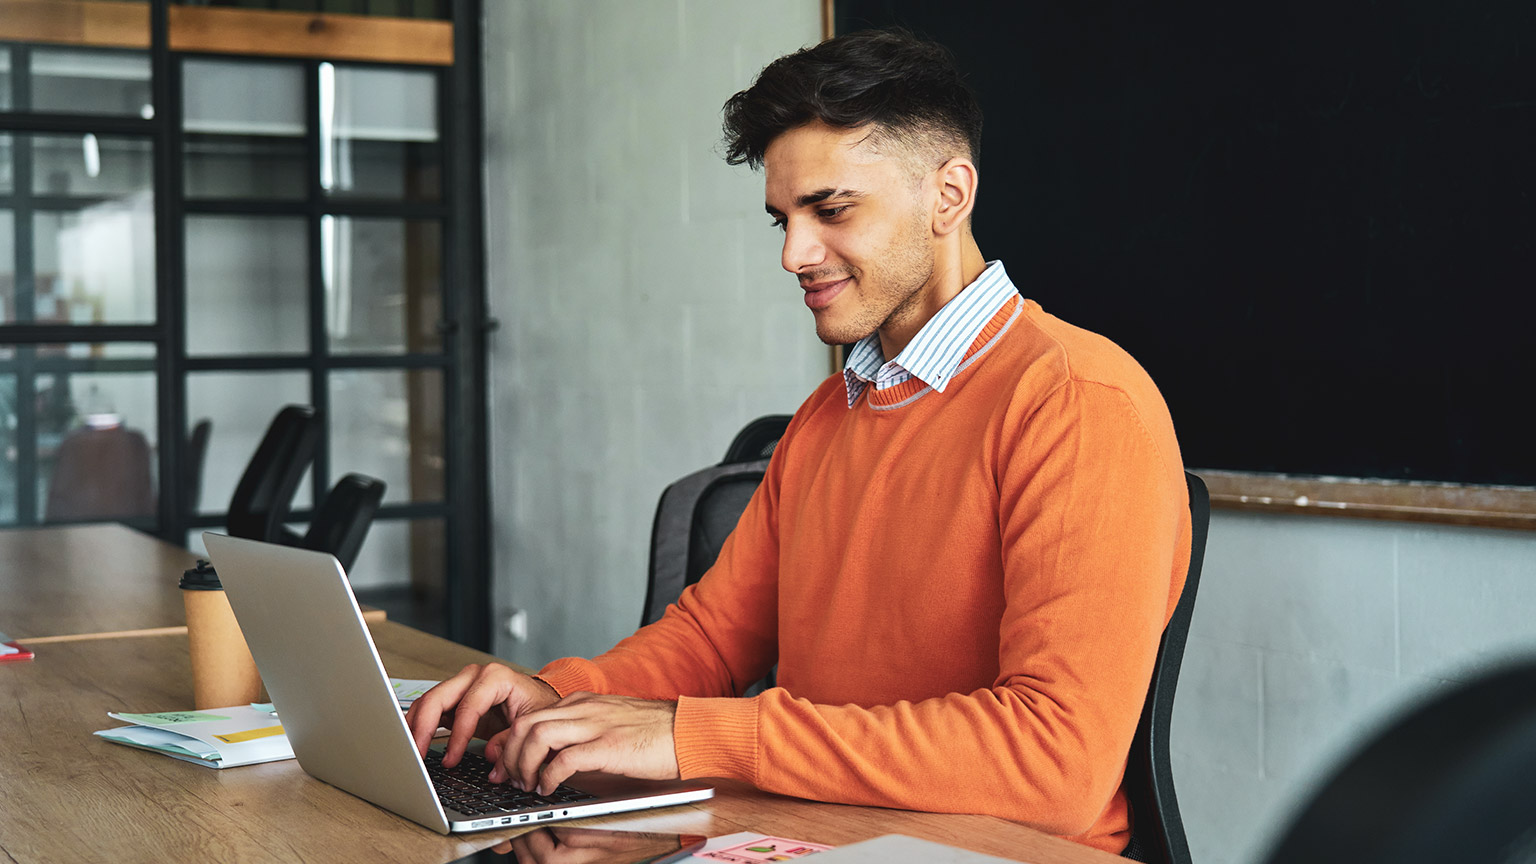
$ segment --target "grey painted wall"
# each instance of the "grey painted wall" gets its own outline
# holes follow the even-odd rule
[[[527,642],[499,637],[496,649],[509,659],[535,666],[559,655],[598,653],[635,629],[641,616],[652,513],[662,489],[674,479],[719,460],[736,431],[757,415],[792,412],[829,371],[829,351],[817,341],[798,286],[779,266],[779,235],[763,211],[762,175],[726,165],[718,154],[721,105],[771,59],[819,40],[818,5],[812,0],[516,0],[486,4],[487,220],[491,311],[503,321],[490,355],[495,578],[493,594],[500,613],[517,607],[531,613]]]
[[[817,0],[609,0],[518,0],[486,4],[489,262],[492,309],[504,322],[491,354],[496,604],[533,613],[529,641],[498,640],[498,654],[532,666],[559,655],[597,653],[631,631],[639,618],[651,516],[659,491],[672,479],[718,459],[734,432],[754,415],[791,411],[825,373],[827,361],[792,282],[778,270],[778,237],[761,211],[761,177],[725,166],[715,153],[721,103],[775,56],[817,39]],[[1174,719],[1174,768],[1187,828],[1198,864],[1244,864],[1254,861],[1323,771],[1384,718],[1489,662],[1536,646],[1536,536],[1512,532],[1217,512]]]
[[[1213,517],[1205,566],[1175,707],[1172,746],[1177,791],[1196,863],[1235,864],[1260,860],[1274,838],[1332,768],[1380,726],[1436,692],[1493,665],[1536,652],[1536,533],[1298,516],[1273,516],[1218,511]]]

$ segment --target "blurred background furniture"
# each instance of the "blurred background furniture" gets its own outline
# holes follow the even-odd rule
[[[284,538],[284,544],[331,553],[339,560],[344,570],[349,572],[360,551],[386,490],[386,484],[381,480],[352,472],[341,478],[327,494],[302,538],[289,531]]]
[[[227,523],[228,533],[232,536],[268,542],[284,542],[285,522],[293,496],[313,461],[319,443],[322,421],[312,406],[288,405],[278,412],[258,446],[239,482],[230,502]]]
[[[70,433],[59,445],[49,483],[44,515],[46,522],[98,520],[154,516],[156,500],[151,477],[151,449],[143,433],[118,423],[108,425],[88,425]]]
[[[315,457],[323,420],[311,406],[288,405],[278,412],[243,474],[230,503],[227,527],[229,535],[327,552],[336,556],[345,570],[350,568],[360,551],[387,488],[383,481],[360,474],[346,474],[330,489],[312,517],[307,531],[302,535],[287,527],[294,495]]]
[[[188,511],[195,512],[200,503],[204,469],[212,425],[211,419],[204,418],[195,423],[188,439],[183,474],[183,505]]]
[[[770,415],[753,420],[736,436],[721,463],[687,475],[667,487],[659,500],[653,523],[647,594],[642,614],[641,627],[659,619],[684,588],[698,581],[714,562],[765,473],[772,452],[788,424],[791,415]]]
[[[1267,860],[1272,864],[1299,862],[1366,864],[1425,864],[1448,861],[1505,864],[1536,861],[1536,711],[1536,660],[1526,659],[1507,668],[1486,672],[1467,684],[1448,689],[1383,728],[1329,777],[1280,839]]]

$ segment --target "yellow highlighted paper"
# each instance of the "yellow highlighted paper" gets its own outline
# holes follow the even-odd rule
[[[234,744],[252,740],[285,734],[283,726],[275,725],[244,731],[225,734],[219,734],[212,736],[218,740],[228,744]]]

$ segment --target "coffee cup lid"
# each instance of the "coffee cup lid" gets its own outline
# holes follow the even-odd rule
[[[204,559],[199,559],[195,568],[184,572],[179,584],[180,588],[188,590],[222,590],[222,585],[211,563]]]

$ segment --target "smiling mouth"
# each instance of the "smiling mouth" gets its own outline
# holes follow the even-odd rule
[[[829,305],[851,281],[851,277],[846,277],[837,281],[820,283],[812,285],[801,285],[805,292],[805,304],[814,311],[822,309]]]

